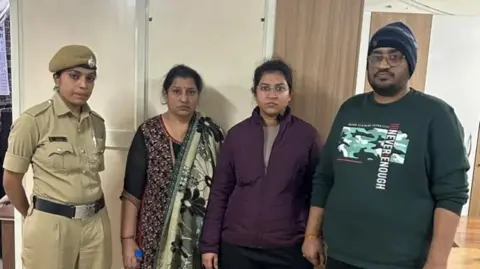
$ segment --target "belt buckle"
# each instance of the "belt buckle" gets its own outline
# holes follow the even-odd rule
[[[95,204],[90,204],[88,205],[83,205],[75,206],[75,213],[73,219],[83,219],[91,217],[95,215]]]

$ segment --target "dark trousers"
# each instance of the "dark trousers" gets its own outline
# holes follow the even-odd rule
[[[219,262],[219,268],[222,269],[312,269],[313,267],[311,263],[303,257],[301,250],[301,244],[293,247],[274,249],[266,249],[242,247],[223,242],[222,242],[220,251]]]
[[[329,257],[328,256],[325,269],[362,269],[362,268],[351,265]]]

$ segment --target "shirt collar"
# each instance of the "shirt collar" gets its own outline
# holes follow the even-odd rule
[[[65,102],[60,96],[57,92],[52,98],[54,110],[57,116],[62,116],[70,113],[72,116],[73,114]],[[82,107],[82,111],[81,116],[82,118],[90,114],[91,110],[88,104],[86,104]]]

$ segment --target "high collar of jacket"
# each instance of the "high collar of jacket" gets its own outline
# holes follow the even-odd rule
[[[279,114],[277,117],[277,119],[281,125],[281,123],[286,123],[290,121],[292,117],[291,112],[291,108],[288,106],[287,106],[284,112]],[[256,124],[262,124],[265,122],[264,121],[260,114],[260,109],[257,105],[257,107],[255,107],[252,113],[252,118]]]

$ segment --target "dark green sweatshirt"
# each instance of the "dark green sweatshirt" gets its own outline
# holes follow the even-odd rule
[[[322,154],[322,158],[313,181],[312,205],[325,209],[323,231],[328,250],[328,256],[358,267],[370,269],[421,269],[426,259],[433,233],[433,218],[435,208],[444,208],[459,215],[468,198],[467,173],[469,166],[463,143],[463,129],[452,108],[442,100],[412,89],[408,94],[398,101],[388,104],[379,104],[374,101],[372,93],[356,95],[345,102],[341,107],[336,117]]]

